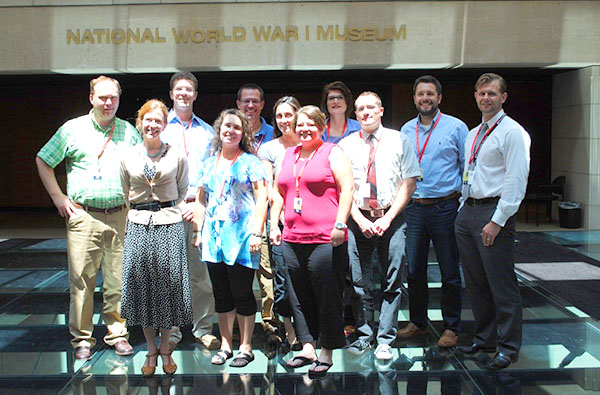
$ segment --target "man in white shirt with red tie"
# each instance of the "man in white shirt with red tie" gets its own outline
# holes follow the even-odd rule
[[[362,92],[355,101],[356,117],[361,125],[361,130],[342,139],[339,144],[352,164],[355,188],[351,213],[348,225],[348,253],[353,289],[360,302],[354,308],[358,339],[346,348],[350,353],[361,355],[371,348],[371,343],[376,342],[377,346],[374,354],[377,359],[387,361],[393,358],[391,345],[396,338],[402,279],[401,268],[405,258],[405,237],[406,227],[404,210],[416,188],[416,179],[420,174],[418,163],[412,146],[407,136],[396,130],[385,128],[381,123],[384,109],[380,97],[372,92]],[[374,250],[377,250],[377,261],[381,274],[381,304],[378,329],[375,334],[374,305],[375,294],[373,274],[375,267]]]
[[[193,319],[192,333],[197,341],[203,344],[207,349],[214,350],[220,348],[220,342],[212,333],[214,310],[214,297],[206,263],[201,261],[198,249],[193,246],[193,219],[195,200],[199,182],[200,171],[206,158],[208,157],[214,133],[212,127],[193,113],[193,105],[197,97],[198,80],[191,72],[178,72],[171,77],[169,95],[173,102],[173,107],[167,116],[167,125],[161,136],[162,141],[171,145],[185,153],[188,159],[189,171],[189,186],[186,198],[180,205],[184,220],[186,239],[192,301]],[[170,346],[174,349],[182,337],[181,330],[177,327],[171,329]]]
[[[476,325],[474,338],[470,346],[459,346],[458,350],[466,354],[497,351],[493,358],[484,363],[485,368],[493,370],[503,369],[517,361],[522,339],[522,303],[514,268],[514,248],[516,213],[525,194],[528,178],[530,158],[530,137],[523,127],[507,115],[502,108],[508,96],[505,80],[497,74],[485,73],[476,81],[474,94],[477,105],[482,114],[482,123],[470,131],[465,143],[465,158],[461,204],[455,224],[457,243]]]

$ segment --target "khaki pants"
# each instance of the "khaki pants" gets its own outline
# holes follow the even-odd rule
[[[96,339],[92,337],[93,327],[94,293],[97,273],[100,268],[104,277],[103,288],[103,302],[102,317],[106,325],[108,332],[103,341],[112,347],[117,341],[128,339],[128,334],[125,321],[120,315],[122,277],[123,247],[126,219],[126,210],[108,214],[79,210],[79,214],[67,219],[68,268],[69,272],[70,290],[69,329],[73,337],[71,343],[74,348],[84,346],[93,347],[96,343]]]
[[[260,264],[259,269],[256,274],[261,294],[261,299],[262,305],[261,309],[262,325],[264,330],[274,331],[276,326],[280,324],[279,320],[273,312],[274,302],[273,280],[274,272],[271,265],[268,240],[263,233],[260,260]]]
[[[193,222],[183,220],[184,224],[186,239],[188,263],[188,267],[190,276],[190,287],[192,300],[193,322],[192,334],[199,339],[204,335],[212,333],[214,312],[214,297],[211,283],[206,263],[201,261],[199,251],[193,244]],[[179,327],[173,327],[170,334],[169,342],[176,345],[181,341],[182,335]]]

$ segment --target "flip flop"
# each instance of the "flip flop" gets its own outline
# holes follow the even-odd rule
[[[247,366],[248,364],[254,360],[254,355],[243,352],[239,352],[233,359],[230,364],[229,366],[239,368]]]
[[[313,363],[317,361],[314,361],[316,360],[301,356],[295,356],[295,357],[291,359],[286,362],[286,366],[293,369],[302,367]],[[294,363],[294,361],[299,361],[299,363]]]
[[[309,368],[309,378],[317,378],[325,376],[332,365],[332,363],[325,362],[317,360],[314,361],[314,367]],[[316,368],[320,366],[323,366],[327,368],[319,371],[315,371],[315,367]]]
[[[233,357],[233,353],[229,351],[225,350],[220,350],[211,358],[211,363],[215,365],[221,365],[225,364],[226,360],[227,360]]]

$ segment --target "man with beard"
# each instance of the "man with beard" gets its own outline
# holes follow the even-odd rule
[[[168,113],[167,125],[161,136],[162,141],[171,145],[185,153],[188,161],[189,169],[189,185],[187,196],[180,206],[183,215],[187,247],[188,264],[190,276],[190,287],[192,299],[193,322],[192,333],[197,341],[203,344],[207,349],[215,350],[220,348],[220,341],[212,333],[214,310],[214,297],[206,263],[201,261],[199,251],[193,244],[193,217],[200,172],[207,157],[214,134],[212,127],[193,113],[193,105],[198,95],[198,82],[195,76],[189,72],[177,72],[171,77],[169,95],[173,102],[173,109]],[[182,338],[180,328],[174,327],[171,331],[169,342],[171,349],[175,348]]]
[[[421,174],[417,181],[417,189],[411,202],[406,209],[407,229],[408,284],[410,323],[398,332],[397,336],[402,339],[427,334],[427,312],[429,295],[427,274],[429,246],[432,240],[441,274],[442,286],[440,299],[443,321],[443,332],[437,344],[442,347],[452,347],[456,345],[458,332],[460,327],[461,301],[461,282],[457,247],[454,231],[454,222],[456,217],[462,182],[461,176],[463,168],[464,142],[469,130],[463,121],[446,114],[442,114],[438,107],[442,99],[442,88],[440,83],[434,76],[427,75],[417,78],[413,86],[413,100],[419,115],[405,124],[401,130],[410,140],[419,162]]]

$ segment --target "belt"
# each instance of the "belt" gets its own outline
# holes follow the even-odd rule
[[[472,198],[468,198],[465,203],[470,206],[484,205],[485,204],[496,203],[499,201],[500,197],[490,197],[488,198],[476,199]]]
[[[366,210],[360,209],[360,211],[364,214],[366,214],[372,218],[380,218],[384,216],[387,211],[389,211],[390,207],[383,209],[370,209]]]
[[[436,204],[443,201],[454,199],[458,199],[461,195],[460,192],[455,192],[451,194],[443,197],[437,198],[415,198],[411,200],[414,202],[423,205],[429,205]]]
[[[81,203],[75,202],[79,207],[88,212],[98,212],[106,214],[111,214],[122,210],[122,209],[126,208],[126,205],[122,205],[109,208],[98,208],[89,206]]]
[[[164,202],[155,201],[146,203],[134,204],[132,202],[131,206],[133,209],[138,210],[158,211],[162,208],[171,207],[175,206],[175,202],[176,201],[173,200]]]

